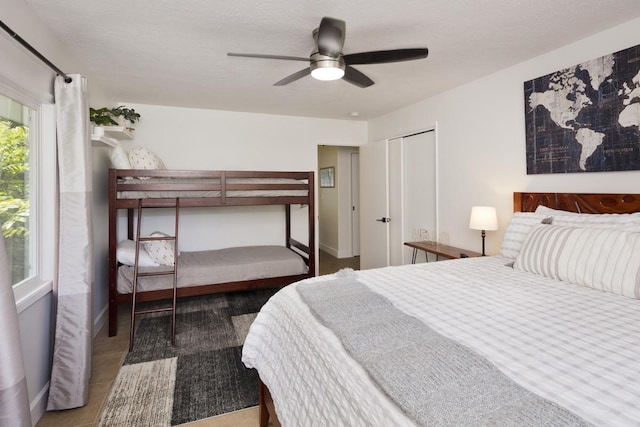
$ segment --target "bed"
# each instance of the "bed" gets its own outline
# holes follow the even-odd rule
[[[264,427],[270,419],[285,426],[446,425],[587,425],[640,426],[640,194],[591,194],[515,193],[513,214],[500,255],[334,274],[305,280],[279,291],[261,310],[249,331],[243,350],[244,365],[257,369],[260,379],[260,423]]]
[[[118,261],[124,237],[118,235],[118,211],[127,211],[127,239],[134,240],[134,212],[139,208],[174,208],[178,202],[180,208],[282,205],[284,210],[285,232],[282,246],[256,246],[181,253],[177,260],[177,297],[242,290],[284,286],[315,275],[314,172],[248,171],[212,171],[149,169],[112,169],[108,172],[109,228],[109,336],[117,335],[117,313],[119,304],[130,303],[135,264],[124,265]],[[139,277],[138,283],[137,301],[148,301],[172,298],[173,278],[166,275],[154,277]],[[308,205],[307,225],[308,241],[305,245],[291,236],[292,224],[291,206]],[[168,269],[164,266],[139,266],[140,272],[145,273]]]

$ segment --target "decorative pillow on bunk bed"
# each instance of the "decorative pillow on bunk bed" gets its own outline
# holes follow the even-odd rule
[[[132,169],[129,159],[128,154],[122,146],[118,145],[112,149],[110,154],[110,158],[113,168],[118,169]]]
[[[528,272],[640,300],[640,233],[612,229],[575,227],[551,225],[540,225],[531,230],[514,264],[514,269]]]
[[[165,165],[158,155],[145,147],[137,146],[129,151],[128,157],[132,168],[144,170],[166,169]],[[148,177],[140,177],[140,179],[148,179]]]
[[[118,244],[116,253],[118,262],[125,265],[134,266],[135,262],[135,242],[131,240],[123,240]],[[144,248],[144,245],[141,245],[139,255],[139,267],[148,267],[159,266],[159,264],[153,260]]]
[[[144,248],[152,259],[160,265],[174,265],[174,240],[155,240],[153,241],[144,241]],[[170,237],[170,236],[157,230],[149,235],[151,237]]]
[[[527,235],[531,229],[548,219],[547,215],[530,212],[515,212],[510,221],[505,232],[501,246],[500,255],[509,258],[515,259],[520,251]]]

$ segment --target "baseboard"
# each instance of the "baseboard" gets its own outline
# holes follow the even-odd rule
[[[352,252],[350,249],[348,250],[340,250],[339,249],[337,258],[349,258],[353,257]]]
[[[48,392],[49,388],[49,382],[47,382],[40,392],[36,396],[32,402],[30,402],[30,411],[32,423],[32,426],[35,426],[36,424],[44,414],[46,412]]]
[[[319,245],[320,250],[324,251],[328,253],[333,256],[333,257],[338,258],[338,250],[334,248],[321,243]]]
[[[108,318],[108,305],[105,305],[105,306],[96,317],[94,320],[94,324],[93,337],[94,339],[105,324],[106,325]]]

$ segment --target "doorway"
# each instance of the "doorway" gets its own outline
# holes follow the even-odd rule
[[[360,214],[359,191],[359,147],[318,145],[318,189],[319,267],[320,274],[329,274],[346,267],[359,269],[360,240],[360,229],[359,218]]]

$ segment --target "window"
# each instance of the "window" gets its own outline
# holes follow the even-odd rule
[[[37,134],[36,114],[34,110],[4,95],[0,95],[0,221],[10,264],[11,280],[14,285],[32,277],[35,273],[35,256],[36,234],[34,216],[31,209],[33,205],[31,187],[32,178],[30,170],[34,170],[31,158],[32,135]]]
[[[51,291],[56,264],[56,159],[55,114],[52,96],[46,94],[36,95],[19,87],[0,74],[0,220],[3,224],[2,233],[5,239],[11,266],[11,275],[17,308],[21,312]]]

